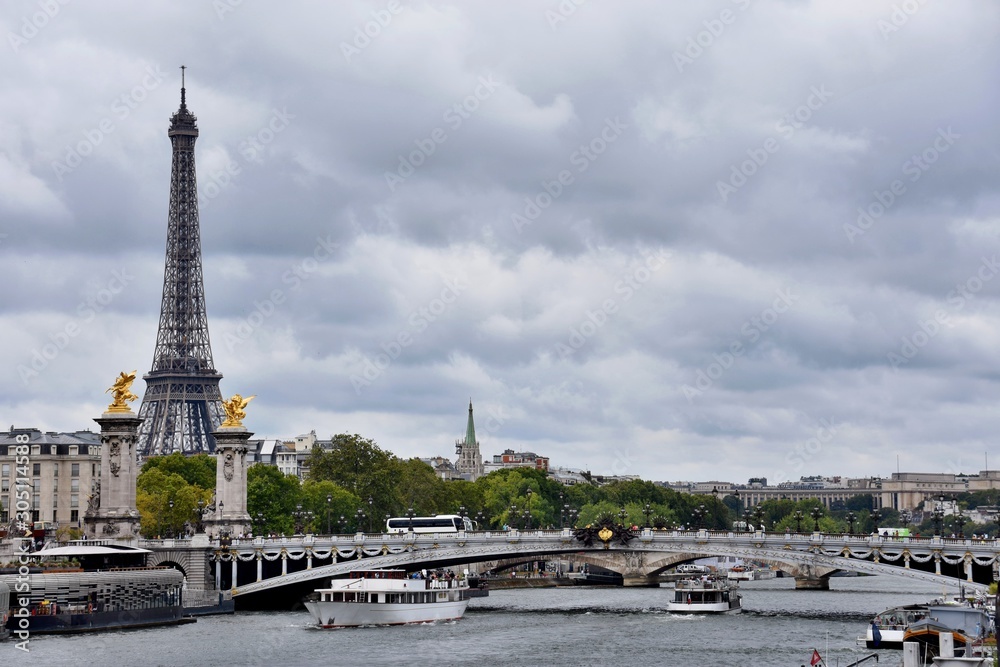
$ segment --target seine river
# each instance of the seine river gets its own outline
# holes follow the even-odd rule
[[[0,643],[0,664],[84,665],[265,665],[356,666],[379,665],[566,665],[620,665],[797,667],[809,663],[813,648],[819,649],[831,667],[846,665],[871,652],[855,644],[873,615],[898,604],[922,602],[954,590],[893,577],[832,578],[830,591],[795,591],[791,578],[742,584],[744,613],[737,615],[689,617],[662,612],[663,601],[674,591],[665,589],[593,587],[542,589],[494,590],[489,597],[473,599],[464,618],[457,622],[411,626],[328,630],[311,629],[307,612],[252,612],[205,618],[186,626],[69,637],[44,636],[31,639],[29,654],[14,650],[12,642]],[[883,651],[878,664],[894,667],[902,662],[900,651]]]

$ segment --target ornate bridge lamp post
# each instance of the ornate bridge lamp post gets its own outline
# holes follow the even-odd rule
[[[699,529],[703,527],[703,521],[705,514],[705,508],[703,504],[701,504],[692,512],[695,524],[695,526]]]
[[[732,495],[736,498],[737,503],[736,514],[737,520],[742,512],[742,505],[739,490],[738,488],[734,488]]]
[[[751,531],[751,522],[753,518],[753,512],[747,507],[743,512],[744,530]]]
[[[810,512],[810,516],[814,519],[814,532],[819,532],[819,518],[823,516],[823,510],[818,506],[813,508]]]
[[[872,513],[872,518],[874,525],[874,531],[877,535],[879,531],[879,523],[882,517],[882,513],[880,509],[875,509]]]
[[[372,532],[373,507],[373,500],[372,496],[369,496],[368,499],[369,510],[368,515],[368,533]]]
[[[517,512],[518,512],[516,504],[511,504],[509,511],[509,528],[516,528],[516,519],[518,515]]]
[[[849,525],[849,529],[848,533],[853,535],[854,531],[854,526],[857,518],[855,512],[851,511],[846,514],[846,519]]]
[[[575,527],[577,518],[579,513],[578,509],[572,508],[568,510],[568,518],[570,527]]]
[[[293,529],[293,533],[297,534],[301,533],[301,518],[303,514],[301,504],[296,504],[296,510],[291,513],[294,519]]]
[[[795,521],[796,525],[796,533],[801,533],[801,523],[804,518],[804,513],[800,510],[795,510],[792,516]]]
[[[626,520],[628,516],[628,512],[624,506],[622,506],[618,514],[619,520],[620,525],[624,527]]]
[[[327,534],[332,534],[331,529],[331,521],[332,499],[332,494],[328,494],[326,498],[327,502]]]
[[[363,532],[363,522],[365,518],[365,512],[359,507],[356,512],[356,532]]]
[[[653,511],[650,504],[646,503],[644,507],[643,512],[645,519],[644,528],[648,529],[651,527],[650,522],[650,517]]]
[[[933,512],[932,516],[935,527],[935,535],[939,537],[941,536],[941,528],[943,521],[944,513],[943,508],[941,503],[938,503]]]
[[[264,529],[264,514],[261,512],[257,512],[255,516],[256,522],[256,531],[257,535],[263,535]]]
[[[340,534],[344,534],[346,531],[346,525],[347,521],[345,515],[340,515],[339,520],[339,524]]]
[[[763,519],[764,521],[764,511],[762,507],[758,504],[754,510],[754,517],[757,522],[759,530],[764,531]]]
[[[530,530],[531,526],[531,516],[529,510],[525,509],[522,513],[523,523],[525,530]]]
[[[527,488],[526,493],[527,507],[525,511],[526,516],[525,529],[529,530],[531,526],[531,515],[530,510],[532,494],[532,488]]]
[[[408,532],[413,532],[413,518],[415,517],[415,513],[414,509],[411,505],[408,509],[406,515],[409,520]]]

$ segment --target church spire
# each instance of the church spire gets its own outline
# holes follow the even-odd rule
[[[454,466],[464,478],[474,481],[485,473],[478,441],[476,439],[474,423],[472,402],[470,398],[468,419],[465,440],[456,440],[456,453],[458,457]]]
[[[470,397],[468,421],[465,442],[466,446],[472,447],[477,444],[475,433],[472,401]]]

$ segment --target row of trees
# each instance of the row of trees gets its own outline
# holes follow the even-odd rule
[[[811,531],[817,526],[824,532],[872,533],[876,526],[902,526],[898,512],[884,510],[879,516],[872,511],[872,496],[857,496],[828,512],[818,500],[768,500],[747,513],[737,496],[716,497],[681,493],[643,481],[616,482],[599,487],[587,483],[566,487],[540,471],[523,468],[496,471],[473,482],[439,480],[430,466],[416,459],[402,460],[360,435],[334,435],[332,450],[314,449],[308,459],[308,476],[304,481],[266,465],[253,465],[248,472],[247,507],[256,534],[328,533],[384,530],[386,517],[463,513],[479,523],[480,528],[582,526],[608,515],[623,524],[663,528],[702,527],[719,530],[731,529],[740,522],[765,527],[770,531]],[[201,509],[212,501],[215,482],[215,458],[207,455],[186,456],[176,454],[148,459],[139,475],[137,499],[143,536],[178,535],[193,530]],[[931,533],[932,529],[921,526],[917,529]]]

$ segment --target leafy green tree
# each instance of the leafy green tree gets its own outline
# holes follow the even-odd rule
[[[353,517],[362,503],[356,495],[329,481],[319,481],[307,480],[301,486],[301,499],[302,511],[309,511],[313,513],[312,521],[305,528],[306,532],[327,534],[340,531],[340,517]]]
[[[330,451],[315,447],[309,457],[309,478],[314,481],[330,481],[349,491],[362,500],[368,523],[373,527],[380,522],[384,514],[400,510],[395,491],[396,457],[378,447],[375,442],[359,435],[339,434],[332,437],[333,447]]]
[[[204,505],[211,501],[212,491],[190,483],[178,473],[165,471],[157,466],[152,466],[148,469],[144,468],[137,478],[137,508],[140,514],[140,533],[147,538],[173,536],[182,536],[186,530],[194,525],[197,519],[198,501]]]
[[[392,464],[396,481],[394,502],[388,513],[394,516],[401,515],[411,507],[417,515],[423,516],[437,514],[454,513],[458,509],[449,507],[448,494],[445,488],[446,482],[438,478],[432,467],[416,458],[405,460],[395,459]]]
[[[294,529],[294,520],[293,513],[302,501],[302,492],[299,480],[293,475],[286,475],[273,466],[259,464],[249,467],[247,474],[247,509],[253,523],[255,533],[262,534],[273,533],[284,534],[292,534]]]
[[[189,484],[197,486],[203,489],[215,489],[216,481],[216,457],[203,453],[187,456],[177,451],[169,455],[149,457],[143,465],[142,472],[157,468],[167,474],[177,474]]]

